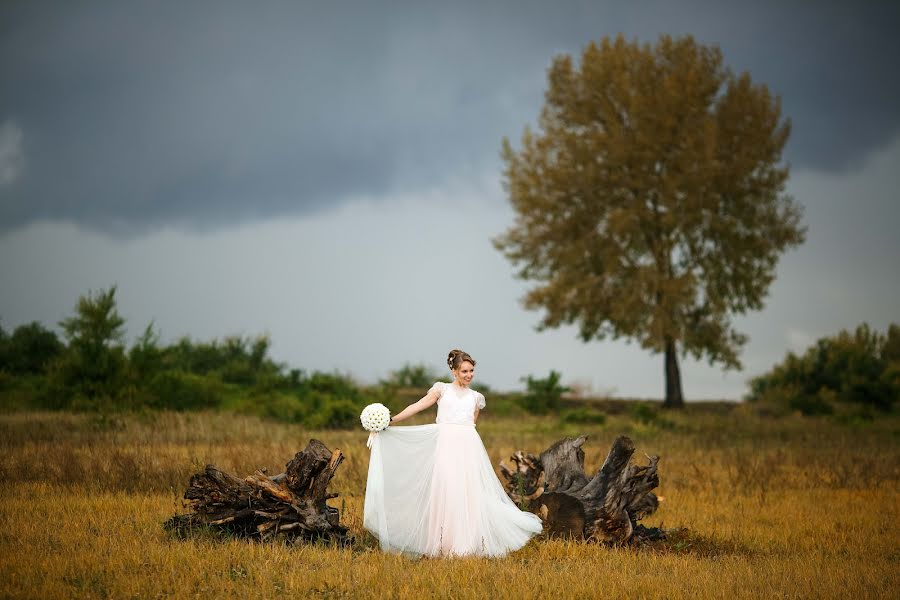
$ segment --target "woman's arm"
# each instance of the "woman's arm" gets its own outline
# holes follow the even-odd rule
[[[483,394],[476,392],[476,403],[473,418],[473,423],[476,424],[481,410],[486,404]]]
[[[395,423],[406,419],[430,407],[435,404],[439,397],[440,392],[437,387],[433,387],[426,395],[416,402],[408,406],[403,410],[391,419],[391,423]]]

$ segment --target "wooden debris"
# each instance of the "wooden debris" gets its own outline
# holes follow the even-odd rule
[[[518,451],[510,459],[515,465],[514,470],[501,463],[500,470],[505,479],[508,494],[517,505],[542,517],[547,535],[554,537],[570,537],[612,544],[636,543],[665,538],[662,529],[639,526],[638,521],[656,511],[660,502],[651,491],[659,485],[657,470],[658,456],[648,456],[649,464],[643,466],[631,465],[630,460],[635,450],[633,442],[623,435],[616,439],[601,469],[591,479],[585,474],[583,445],[587,438],[583,435],[577,438],[563,438],[537,456]]]
[[[304,450],[296,454],[286,467],[285,473],[271,478],[260,471],[241,479],[220,470],[213,465],[207,465],[203,471],[192,476],[184,496],[185,502],[190,512],[173,516],[163,526],[183,534],[193,529],[211,527],[226,531],[234,535],[265,540],[280,536],[288,538],[321,539],[345,541],[347,528],[340,526],[338,509],[327,505],[326,500],[336,497],[338,493],[329,493],[325,490],[343,459],[343,454],[338,450],[331,451],[321,441],[312,439]]]

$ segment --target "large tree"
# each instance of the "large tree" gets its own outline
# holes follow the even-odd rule
[[[577,67],[569,55],[556,56],[548,73],[549,83],[536,134],[526,126],[518,152],[504,138],[505,188],[517,216],[513,226],[493,242],[518,269],[517,276],[538,283],[523,298],[527,309],[545,309],[538,330],[577,322],[581,340],[626,337],[665,357],[666,406],[683,405],[678,353],[740,369],[738,354],[747,337],[734,329],[731,316],[761,308],[781,252],[804,241],[800,207],[783,192],[790,168],[781,161],[791,124],[781,117],[780,100],[746,73],[736,74],[724,66],[719,48],[697,44],[693,38],[662,36],[654,47],[618,38],[586,46]]]

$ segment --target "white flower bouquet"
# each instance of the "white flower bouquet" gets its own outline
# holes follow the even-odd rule
[[[376,403],[368,405],[364,408],[360,416],[362,427],[369,432],[376,432],[381,431],[387,428],[390,422],[391,417],[389,409],[381,403]]]

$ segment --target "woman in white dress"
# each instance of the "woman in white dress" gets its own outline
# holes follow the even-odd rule
[[[418,556],[502,556],[521,547],[533,536],[542,531],[542,522],[536,515],[519,510],[508,496],[497,478],[475,425],[481,409],[485,407],[485,397],[469,387],[474,374],[475,360],[465,352],[454,350],[449,353],[448,364],[456,380],[452,383],[435,383],[424,397],[406,408],[391,419],[392,424],[404,420],[438,403],[436,424],[401,427],[390,427],[372,437],[364,510],[364,527],[378,538],[383,550]]]

